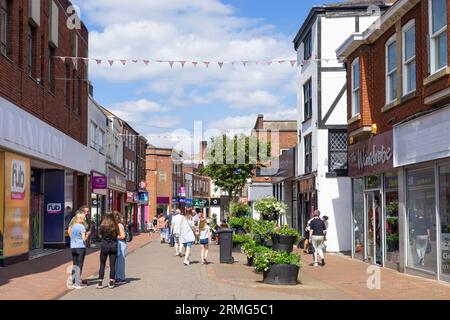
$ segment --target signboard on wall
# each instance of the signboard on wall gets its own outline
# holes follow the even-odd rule
[[[389,131],[353,145],[349,145],[349,176],[355,177],[358,176],[370,175],[385,172],[391,170],[393,167],[393,158],[394,154],[393,145],[393,131]]]
[[[66,203],[65,194],[66,185],[65,177],[66,175],[64,170],[45,170],[45,184],[44,188],[45,198],[44,226],[45,224],[44,235],[44,244],[65,244],[65,232],[66,220],[70,221],[74,208],[69,206],[63,207]],[[67,202],[68,205],[71,202]]]
[[[29,250],[29,222],[30,200],[30,163],[29,159],[7,152],[5,154],[5,197],[4,226],[3,257],[12,257],[26,254]]]

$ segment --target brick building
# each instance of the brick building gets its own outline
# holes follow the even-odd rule
[[[446,281],[450,280],[449,248],[446,244],[450,238],[450,134],[450,108],[448,30],[447,26],[450,20],[450,1],[440,0],[399,0],[373,25],[366,32],[353,34],[337,51],[340,60],[345,61],[347,69],[349,156],[349,173],[352,178],[353,208],[353,237],[352,253],[353,257],[409,273]]]
[[[81,63],[77,64],[54,57],[67,56],[88,57],[88,31],[82,22],[79,29],[67,29],[71,2],[64,0],[27,1],[23,0],[1,0],[0,5],[0,170],[1,174],[0,215],[0,244],[3,264],[8,264],[28,258],[30,250],[46,247],[64,247],[68,240],[65,230],[74,210],[87,202],[90,197],[88,184],[90,172],[97,169],[94,164],[101,162],[87,149],[88,105],[87,65]],[[18,234],[19,229],[10,229],[15,225],[20,225],[20,238]],[[11,176],[21,177],[12,184]]]
[[[136,154],[136,178],[137,186],[139,194],[138,213],[138,223],[140,231],[145,231],[146,226],[146,222],[148,223],[149,219],[148,212],[148,206],[149,202],[146,178],[146,150],[148,141],[144,136],[137,137]]]

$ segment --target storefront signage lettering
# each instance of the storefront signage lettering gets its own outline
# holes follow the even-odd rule
[[[92,179],[92,189],[97,190],[103,190],[107,189],[107,177],[103,176],[93,176]]]
[[[47,204],[47,213],[52,214],[59,214],[63,212],[62,204],[60,203],[51,203]]]
[[[11,163],[11,200],[23,200],[25,197],[25,178],[26,162],[13,159]]]
[[[117,188],[122,190],[126,189],[126,180],[125,176],[111,169],[109,169],[108,172],[108,176],[107,180],[108,184],[108,188]]]
[[[379,149],[374,145],[370,153],[366,154],[365,148],[358,151],[357,160],[359,169],[362,170],[367,167],[372,167],[376,166],[380,164],[384,164],[392,159],[392,149],[383,145]]]

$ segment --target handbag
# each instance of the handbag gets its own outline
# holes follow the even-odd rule
[[[432,247],[430,239],[429,241],[427,241],[426,255],[427,254],[428,254],[432,252]]]
[[[174,247],[175,245],[175,239],[173,235],[170,235],[170,247]]]

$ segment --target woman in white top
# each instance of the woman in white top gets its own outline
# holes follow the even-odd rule
[[[211,234],[210,221],[205,219],[201,219],[199,223],[200,237],[200,245],[202,246],[201,255],[201,264],[208,264],[207,260],[209,247],[209,243],[211,238]]]
[[[189,259],[191,249],[195,241],[195,234],[194,229],[195,231],[194,225],[192,219],[192,209],[188,209],[185,217],[183,217],[181,224],[181,228],[180,241],[183,245],[185,249],[185,258],[184,263],[187,267],[190,264]]]

